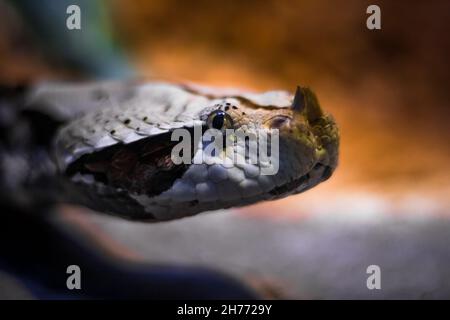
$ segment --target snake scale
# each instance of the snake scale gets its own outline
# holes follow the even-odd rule
[[[330,177],[338,163],[339,133],[333,117],[322,110],[314,93],[308,88],[298,88],[295,94],[284,91],[272,91],[261,93],[206,87],[193,84],[177,84],[162,82],[117,81],[84,83],[44,83],[31,86],[13,95],[1,95],[2,117],[13,120],[3,121],[2,130],[8,138],[2,140],[1,149],[3,198],[15,198],[23,202],[66,202],[84,205],[95,210],[141,221],[165,221],[219,209],[252,204],[260,201],[278,199],[307,190]],[[171,134],[176,128],[184,128],[191,132],[198,127],[203,134],[209,127],[220,130],[231,129],[251,135],[259,130],[271,135],[275,129],[279,131],[279,170],[273,175],[261,175],[261,164],[224,162],[175,164],[170,156],[176,142],[172,141]],[[195,140],[190,157],[194,159],[199,156]],[[27,123],[27,134],[22,133],[18,127],[21,122]],[[226,148],[245,148],[249,145],[232,144]]]

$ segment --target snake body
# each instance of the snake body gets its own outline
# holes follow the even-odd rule
[[[231,89],[209,88],[191,84],[175,84],[160,82],[141,83],[135,82],[97,82],[84,84],[50,83],[33,86],[23,94],[22,104],[25,111],[48,116],[58,124],[58,128],[51,137],[48,150],[54,169],[51,176],[56,177],[60,184],[60,199],[85,205],[96,210],[134,219],[153,221],[170,220],[218,209],[252,204],[260,201],[277,199],[302,192],[329,178],[337,165],[339,140],[338,130],[332,116],[323,112],[313,92],[306,88],[298,88],[295,96],[285,91],[271,91],[263,93],[254,93]],[[170,154],[176,142],[171,140],[171,133],[178,128],[184,128],[192,132],[199,127],[202,135],[211,123],[225,125],[224,118],[227,122],[227,128],[250,135],[263,131],[270,136],[275,128],[279,133],[279,171],[273,175],[260,174],[263,164],[235,163],[222,154],[221,162],[214,158],[208,163],[175,164]],[[200,134],[200,140],[194,140],[191,159],[202,156],[196,146],[203,140]],[[250,148],[245,144],[234,143],[227,147],[234,151]],[[211,119],[219,111],[221,118]]]

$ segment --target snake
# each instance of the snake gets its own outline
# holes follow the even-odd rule
[[[7,141],[0,144],[3,198],[18,198],[18,202],[70,203],[85,206],[94,210],[128,219],[152,222],[172,220],[221,209],[251,205],[262,201],[275,200],[303,192],[330,178],[338,164],[339,144],[339,130],[333,117],[322,109],[316,96],[310,88],[299,86],[294,93],[282,90],[256,92],[237,89],[212,87],[190,83],[126,80],[71,83],[67,82],[50,82],[33,84],[12,94],[0,94],[3,104],[14,105],[14,108],[1,108],[14,118],[3,130],[8,130]],[[239,149],[248,151],[250,142],[239,143],[234,140],[220,152],[212,155],[210,161],[175,162],[172,153],[179,141],[174,141],[173,134],[178,129],[184,129],[190,133],[201,132],[192,142],[192,150],[182,155],[193,161],[200,156],[204,136],[208,129],[215,129],[227,139],[227,130],[251,136],[262,131],[270,137],[277,133],[277,171],[273,174],[262,174],[264,163],[243,161],[220,161]],[[21,138],[17,128],[20,122],[26,123],[28,134]]]

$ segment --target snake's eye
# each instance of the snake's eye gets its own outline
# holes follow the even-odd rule
[[[233,127],[233,122],[231,118],[225,111],[220,110],[216,110],[212,112],[208,116],[207,120],[207,124],[209,128],[213,128],[222,131]]]
[[[269,124],[272,129],[279,129],[282,127],[290,124],[292,119],[286,116],[279,115],[274,117],[269,120]]]

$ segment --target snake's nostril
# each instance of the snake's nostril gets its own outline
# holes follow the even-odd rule
[[[322,167],[324,165],[321,163],[316,163],[313,168],[315,170],[316,170]]]
[[[321,181],[324,181],[330,178],[332,174],[332,168],[329,166],[323,164],[319,162],[318,164],[317,162],[313,168],[313,170],[318,170],[323,168],[322,176],[321,177]]]
[[[330,178],[332,174],[332,168],[329,166],[325,166],[325,168],[322,174],[322,178],[321,176],[322,181],[324,181]]]

